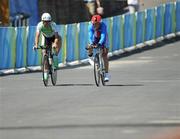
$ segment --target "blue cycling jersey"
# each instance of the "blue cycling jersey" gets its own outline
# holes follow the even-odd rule
[[[89,38],[89,43],[92,44],[98,44],[98,43],[105,47],[109,46],[108,45],[107,42],[108,38],[107,40],[108,37],[107,32],[107,28],[104,22],[101,22],[100,25],[99,29],[97,30],[96,31],[92,23],[90,23],[88,28]]]

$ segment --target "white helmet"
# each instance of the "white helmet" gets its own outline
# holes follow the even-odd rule
[[[41,17],[41,20],[44,21],[51,21],[51,15],[48,13],[43,13]]]

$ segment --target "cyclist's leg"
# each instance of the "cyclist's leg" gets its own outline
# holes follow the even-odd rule
[[[93,54],[93,49],[91,45],[89,43],[87,47],[88,55],[90,58]]]
[[[105,69],[105,76],[104,80],[105,82],[109,81],[110,77],[109,72],[109,66],[108,53],[108,48],[104,47],[103,50],[103,56],[102,54],[103,57]]]
[[[104,47],[103,50],[103,54],[102,54],[105,66],[105,71],[107,74],[109,70],[109,66],[108,53],[108,48]]]
[[[52,44],[54,47],[54,44],[58,47],[55,48],[56,52],[56,54],[57,56],[60,50],[62,45],[62,39],[60,35],[58,34],[57,38],[56,39],[54,35],[53,37],[52,40],[53,38],[52,42],[53,44]]]
[[[62,39],[60,35],[59,34],[57,38],[56,39],[54,35],[52,38],[52,47],[54,44],[58,47],[55,48],[55,52],[53,58],[54,67],[57,68],[58,68],[58,54],[61,48],[62,44]]]

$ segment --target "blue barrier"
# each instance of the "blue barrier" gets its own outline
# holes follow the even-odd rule
[[[104,19],[103,20],[107,26],[109,46],[109,53],[120,49],[127,48],[146,41],[157,39],[159,37],[163,36],[180,31],[180,2],[176,2],[174,3],[168,3],[165,5],[158,6],[157,8],[149,9],[145,11],[139,12],[136,14],[127,14]],[[5,69],[17,68],[33,66],[39,66],[41,63],[41,51],[33,51],[33,45],[35,37],[36,28],[37,27],[33,26],[19,28],[9,27],[0,28],[0,70]],[[64,25],[57,25],[58,31],[62,38],[62,47],[60,52],[58,56],[59,63],[72,62],[76,60],[81,60],[87,58],[87,54],[84,48],[88,43],[88,22],[83,23]],[[40,40],[42,41],[42,37]]]
[[[145,40],[147,41],[155,39],[154,37],[155,29],[155,9],[154,8],[152,9],[147,9],[147,13],[145,14],[147,14],[146,19],[146,27]]]
[[[180,1],[176,3],[176,32],[180,32]]]
[[[164,22],[163,23],[164,17],[164,6],[162,5],[157,7],[156,16],[156,38],[163,36]]]
[[[15,59],[16,55],[15,54],[16,46],[15,42],[16,44],[16,33],[15,28],[9,27],[11,28],[0,28],[0,51],[1,49],[0,54],[0,69],[6,69],[15,68]]]
[[[27,66],[37,66],[41,64],[41,52],[39,51],[35,51],[34,52],[33,47],[35,40],[35,35],[36,27],[34,26],[30,26],[29,29],[28,33],[27,46]]]
[[[112,38],[112,44],[113,46],[112,51],[119,50],[121,48],[120,43],[120,31],[121,27],[120,20],[120,16],[117,16],[113,17],[113,23]]]
[[[26,67],[27,63],[26,65],[26,56],[27,58],[26,54],[27,50],[26,51],[27,47],[26,49],[27,40],[26,29],[25,27],[20,27],[18,28],[17,29],[17,34],[16,49],[16,66],[17,68]]]
[[[166,5],[165,9],[165,13],[164,26],[165,24],[164,31],[164,35],[165,35],[169,34],[173,32],[173,21],[174,23],[173,18],[173,12],[174,4],[173,3],[169,3],[167,4]]]
[[[113,44],[112,39],[112,35],[113,37],[112,33],[112,29],[113,23],[112,22],[112,18],[107,18],[103,19],[103,21],[107,26],[108,38],[107,42],[108,40],[107,44],[109,47],[109,52],[112,52],[113,47],[112,42]]]
[[[143,43],[144,41],[145,27],[145,13],[143,10],[142,12],[138,12],[137,14],[136,27],[136,44]]]
[[[76,40],[75,35],[76,37],[76,28],[77,28],[76,24],[69,24],[67,27],[67,56],[66,60],[67,62],[71,62],[75,60],[76,60],[75,55]]]
[[[79,60],[85,59],[89,56],[87,56],[87,53],[85,49],[85,48],[88,44],[88,37],[84,37],[87,36],[88,36],[88,22],[84,22],[86,23],[80,23],[79,28],[79,43],[80,41],[79,46],[79,54],[80,52]]]
[[[60,63],[64,63],[65,62],[66,52],[66,38],[65,40],[66,36],[66,26],[62,25],[57,25],[58,34],[61,36],[62,40],[62,46],[59,54],[58,55],[58,62]]]
[[[124,25],[124,47],[127,48],[131,46],[135,45],[135,41],[134,36],[136,26],[135,28],[134,24],[135,26],[135,15],[133,14],[127,14],[126,16],[125,14]]]

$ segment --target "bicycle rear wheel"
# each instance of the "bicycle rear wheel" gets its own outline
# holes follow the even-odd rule
[[[42,67],[43,81],[44,85],[47,86],[48,84],[49,68],[48,56],[46,55],[44,55],[42,59]],[[45,72],[47,72],[47,78],[45,78]],[[45,70],[46,65],[47,65],[47,69]]]
[[[96,85],[99,86],[100,82],[100,66],[99,59],[98,55],[95,55],[94,60],[94,76]]]

